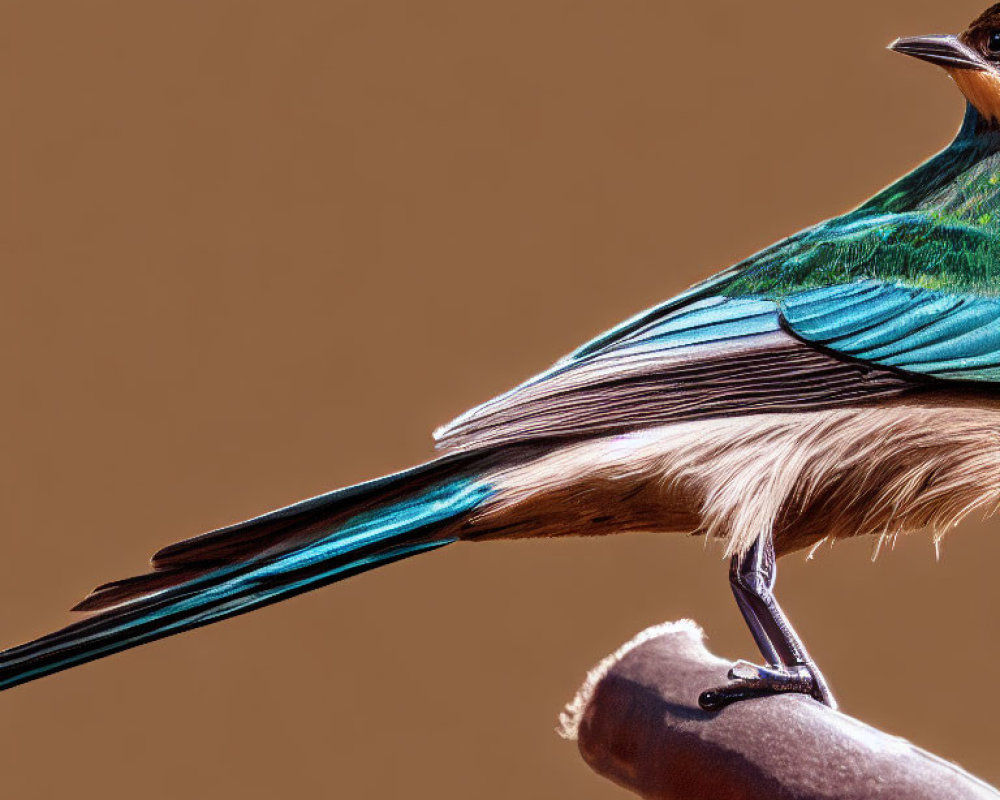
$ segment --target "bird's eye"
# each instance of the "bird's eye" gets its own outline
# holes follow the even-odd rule
[[[1000,29],[990,32],[987,42],[988,51],[993,54],[1000,54]]]

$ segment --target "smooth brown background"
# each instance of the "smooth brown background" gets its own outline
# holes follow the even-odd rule
[[[541,368],[589,336],[785,234],[852,205],[949,141],[963,109],[954,87],[934,69],[883,50],[894,35],[960,30],[983,2],[662,2],[453,1],[0,1],[0,352],[3,390],[0,394],[0,641],[15,643],[68,621],[65,610],[97,582],[137,572],[160,544],[428,458],[432,427]],[[92,664],[0,695],[0,781],[8,797],[616,798],[624,793],[596,778],[552,731],[556,714],[593,662],[647,624],[692,615],[706,626],[717,653],[756,655],[729,596],[720,551],[685,537],[628,536],[615,539],[461,546],[390,567],[257,613]],[[783,562],[779,592],[850,712],[999,781],[1000,657],[999,523],[974,522],[947,537],[939,564],[927,536],[907,540],[873,566],[867,540]]]

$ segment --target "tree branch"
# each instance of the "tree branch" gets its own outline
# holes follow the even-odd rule
[[[593,770],[648,800],[858,800],[1000,800],[1000,792],[944,760],[801,695],[786,695],[737,703],[716,714],[702,711],[696,701],[701,690],[726,683],[729,664],[706,650],[701,629],[691,621],[658,626],[644,632],[597,666],[561,718],[563,736],[577,740],[582,757]]]

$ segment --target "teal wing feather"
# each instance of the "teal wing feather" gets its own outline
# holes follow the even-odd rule
[[[1000,383],[1000,299],[961,293],[949,293],[874,281],[862,281],[858,283],[827,287],[790,296],[781,301],[781,313],[787,327],[802,339],[855,359],[917,375],[949,380]]]
[[[911,375],[961,381],[1000,382],[1000,238],[990,213],[980,213],[984,206],[958,203],[955,208],[936,206],[934,212],[926,210],[896,214],[850,215],[822,224],[743,263],[739,276],[724,287],[725,294],[765,296],[778,302],[783,324],[802,340],[871,365],[889,367]]]
[[[891,371],[839,359],[792,336],[782,328],[779,302],[763,297],[724,297],[717,294],[695,300],[627,327],[564,358],[544,373],[460,416],[435,434],[440,447],[461,451],[491,448],[521,442],[598,436],[678,422],[749,414],[818,410],[907,392],[915,385]]]
[[[922,211],[892,214],[872,214],[859,211],[822,223],[786,239],[660,305],[630,319],[572,352],[553,366],[556,372],[608,353],[623,354],[638,342],[654,340],[673,347],[684,337],[668,337],[664,334],[689,325],[696,327],[708,322],[702,333],[706,341],[716,333],[712,316],[726,317],[733,324],[748,311],[751,318],[758,312],[751,306],[717,306],[719,300],[779,301],[810,290],[845,287],[846,296],[879,283],[938,291],[927,296],[937,298],[949,293],[970,299],[996,298],[1000,292],[1000,231],[993,230],[992,219],[981,213],[974,223],[957,214]],[[940,299],[915,314],[926,314],[947,301]],[[828,300],[834,303],[835,291]]]
[[[579,362],[598,352],[612,350],[624,341],[684,309],[688,304],[718,295],[733,297],[760,296],[776,299],[802,290],[875,279],[940,290],[996,297],[1000,292],[1000,134],[979,131],[979,117],[971,106],[958,136],[947,148],[864,203],[855,210],[806,229],[784,239],[668,301],[630,319],[577,349],[556,366]]]
[[[534,378],[463,415],[437,432],[439,447],[469,449],[544,438],[588,436],[683,420],[789,410],[800,411],[866,401],[923,386],[923,378],[1000,383],[1000,136],[983,135],[972,110],[957,138],[948,148],[853,211],[801,231],[588,342]]]

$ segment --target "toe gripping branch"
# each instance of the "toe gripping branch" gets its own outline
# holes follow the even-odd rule
[[[736,701],[782,693],[804,693],[834,708],[836,703],[822,674],[811,659],[802,642],[778,603],[773,592],[777,575],[776,559],[772,534],[768,532],[760,537],[745,554],[732,557],[730,571],[730,583],[737,603],[767,665],[759,666],[743,661],[737,662],[729,672],[730,684],[703,692],[698,703],[706,710],[718,710]]]

